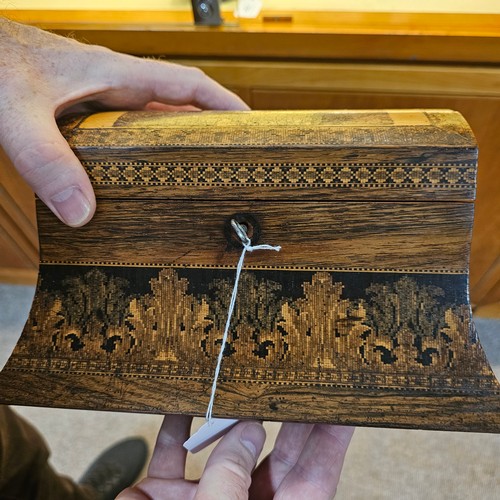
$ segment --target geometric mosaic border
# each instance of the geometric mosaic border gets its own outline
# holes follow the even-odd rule
[[[345,188],[400,187],[409,188],[426,187],[452,189],[474,188],[476,171],[474,165],[448,165],[368,164],[364,165],[297,163],[246,163],[156,162],[114,162],[82,161],[93,184],[102,185],[116,184],[143,185],[233,186],[294,187],[330,187]]]

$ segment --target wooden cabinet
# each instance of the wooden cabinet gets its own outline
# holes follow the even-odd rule
[[[18,174],[1,149],[0,150],[0,282],[5,282],[23,284],[30,284],[36,281],[38,262],[38,241],[36,229],[34,195]]]
[[[446,108],[460,111],[468,121],[478,140],[480,153],[475,222],[471,258],[471,295],[473,303],[479,305],[500,300],[500,143],[497,138],[500,127],[500,15],[353,13],[317,12],[263,13],[258,19],[240,22],[239,27],[230,23],[220,28],[193,27],[190,12],[161,12],[121,13],[78,11],[18,11],[16,18],[51,30],[132,54],[160,57],[200,67],[208,74],[243,97],[254,109],[337,109]],[[33,269],[33,221],[25,205],[30,196],[24,188],[14,192],[7,186],[10,198],[16,202],[25,224],[18,223],[12,236],[12,209],[7,220],[2,213],[2,246],[17,249],[23,244],[23,258],[19,251],[3,251],[0,257],[0,268],[23,265],[26,269]],[[6,204],[2,195],[2,211]]]

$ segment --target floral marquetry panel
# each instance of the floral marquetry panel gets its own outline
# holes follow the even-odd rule
[[[161,413],[178,412],[200,415],[206,411],[234,283],[236,265],[242,247],[230,228],[232,218],[245,226],[253,243],[281,244],[281,252],[255,252],[247,255],[223,358],[214,407],[215,416],[497,432],[500,428],[500,389],[475,333],[468,296],[468,259],[473,217],[477,152],[473,137],[462,116],[449,111],[411,110],[407,111],[134,113],[115,112],[69,118],[60,128],[87,171],[96,192],[99,208],[90,224],[77,230],[62,225],[40,202],[38,208],[41,254],[39,281],[31,313],[17,347],[0,377],[0,400],[8,403]]]

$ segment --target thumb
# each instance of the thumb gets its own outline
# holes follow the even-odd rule
[[[239,500],[248,499],[248,492],[251,482],[251,475],[264,444],[265,438],[265,431],[261,424],[252,421],[238,423],[229,433],[225,435],[211,454],[199,483],[198,491],[194,499],[213,500]]]
[[[0,142],[17,170],[39,197],[61,221],[68,225],[76,227],[86,224],[93,216],[96,204],[93,189],[84,169],[59,131],[53,115],[47,114],[38,116],[32,112],[27,116],[17,115],[15,120],[10,121],[4,116],[3,124],[10,124],[8,130],[0,130]]]

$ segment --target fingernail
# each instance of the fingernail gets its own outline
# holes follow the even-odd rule
[[[243,445],[247,448],[255,459],[256,460],[262,449],[264,443],[265,437],[265,432],[261,424],[254,423],[252,424],[248,424],[242,432],[240,436],[240,440]]]
[[[58,214],[65,223],[72,226],[78,226],[85,222],[90,215],[91,205],[89,201],[78,187],[72,186],[57,194],[51,198],[51,201]]]

